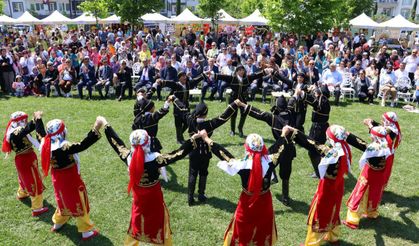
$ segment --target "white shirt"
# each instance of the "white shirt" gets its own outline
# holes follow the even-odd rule
[[[408,77],[408,73],[406,69],[403,71],[400,70],[402,69],[399,69],[394,72],[397,79],[404,77]]]
[[[416,70],[419,63],[419,56],[416,56],[416,58],[411,55],[408,55],[403,61],[405,64],[406,62],[406,69],[408,73],[415,73]]]

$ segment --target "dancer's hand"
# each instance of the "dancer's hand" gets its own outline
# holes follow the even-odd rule
[[[370,118],[368,118],[363,120],[363,124],[369,127],[370,128],[374,127],[372,125],[372,119]]]
[[[35,112],[34,113],[34,119],[37,120],[42,118],[43,112],[41,111],[37,111]]]

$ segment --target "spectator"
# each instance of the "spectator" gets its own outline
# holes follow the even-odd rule
[[[339,100],[341,93],[340,86],[343,81],[342,79],[342,75],[337,71],[336,70],[336,65],[337,64],[333,63],[330,65],[330,69],[325,71],[322,77],[322,83],[324,83],[328,88],[330,92],[330,93],[334,93],[335,99],[335,105],[338,106],[339,104]]]
[[[11,94],[12,92],[12,84],[14,80],[13,64],[13,60],[11,56],[4,47],[1,50],[0,63],[1,67],[0,68],[1,78],[0,80],[3,93],[7,94]]]
[[[411,55],[407,56],[403,61],[405,64],[406,62],[406,69],[408,73],[408,75],[411,81],[412,85],[413,86],[415,82],[415,73],[419,64],[419,58],[417,55],[417,49],[413,49]]]
[[[380,90],[382,93],[382,99],[381,106],[385,106],[385,101],[388,94],[390,94],[391,98],[391,107],[394,107],[395,100],[397,95],[397,91],[395,87],[396,81],[397,80],[395,75],[393,71],[393,66],[389,63],[388,63],[385,70],[383,69],[380,74]]]
[[[24,82],[22,81],[22,77],[19,75],[17,75],[15,81],[14,83],[13,81],[12,88],[13,88],[15,92],[15,96],[18,97],[23,97],[24,95],[25,88],[26,86]]]
[[[113,73],[114,75],[112,68],[110,67],[106,58],[104,58],[101,63],[102,64],[99,68],[98,73],[98,81],[95,86],[101,98],[104,99],[108,97],[109,90],[113,79]],[[103,96],[102,90],[104,86],[105,90],[105,95]]]
[[[355,81],[356,89],[358,96],[360,102],[364,102],[368,97],[368,103],[371,104],[373,103],[374,89],[369,78],[366,75],[366,74],[365,70],[361,69],[359,72],[357,77]]]
[[[132,75],[132,69],[128,67],[127,66],[127,61],[123,60],[119,63],[121,63],[120,69],[119,70],[114,77],[114,85],[116,86],[117,90],[117,96],[118,101],[121,101],[125,96],[125,90],[128,89],[128,98],[131,98],[133,94],[132,81],[131,77]]]
[[[139,74],[138,73],[139,79],[134,88],[136,90],[134,91],[138,91],[141,87],[146,87],[147,91],[148,90],[151,88],[155,81],[156,74],[155,69],[151,66],[149,64],[149,60],[147,59],[145,59],[141,62],[143,63],[143,67]]]

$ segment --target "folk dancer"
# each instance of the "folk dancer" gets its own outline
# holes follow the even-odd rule
[[[43,207],[43,195],[42,195],[44,188],[38,169],[38,162],[36,154],[33,150],[33,146],[36,148],[40,147],[38,141],[29,134],[36,129],[41,132],[43,131],[42,112],[38,111],[34,113],[34,119],[28,122],[28,115],[20,111],[12,113],[4,136],[2,147],[2,152],[6,153],[6,157],[12,150],[16,153],[15,158],[15,163],[18,176],[19,187],[18,189],[16,198],[20,200],[30,197],[31,201],[32,216],[38,216],[48,211],[48,207]]]
[[[129,176],[128,193],[133,192],[133,200],[131,212],[131,219],[124,245],[139,245],[139,241],[159,245],[172,245],[172,239],[169,221],[169,213],[164,201],[159,179],[159,168],[169,165],[185,157],[193,148],[195,140],[200,137],[199,133],[194,135],[189,139],[178,149],[167,154],[162,154],[151,151],[151,145],[150,137],[145,130],[134,130],[130,135],[130,139],[131,147],[126,147],[124,143],[111,126],[103,117],[98,117],[98,120],[102,121],[105,126],[105,133],[109,143],[124,163],[128,166]]]
[[[52,218],[54,224],[50,231],[55,232],[59,231],[71,217],[76,218],[76,224],[79,232],[82,233],[82,240],[87,240],[98,235],[98,231],[94,228],[94,224],[90,219],[89,213],[90,209],[86,187],[81,177],[78,153],[87,149],[100,139],[101,136],[99,130],[102,126],[100,121],[96,121],[93,127],[82,141],[77,143],[72,143],[67,140],[68,133],[63,120],[55,119],[48,122],[46,133],[41,143],[41,155],[42,167],[44,176],[48,176],[49,171],[51,168],[52,183],[54,188],[55,198],[57,204],[57,208]]]
[[[378,209],[382,196],[385,184],[384,179],[385,171],[385,167],[390,160],[391,151],[388,145],[386,138],[387,132],[385,128],[381,126],[377,126],[370,129],[370,133],[372,141],[369,145],[366,144],[361,141],[357,141],[358,145],[353,145],[364,151],[359,162],[359,167],[362,170],[357,183],[347,202],[348,209],[346,219],[343,223],[350,228],[357,229],[362,216],[375,219],[379,216]]]

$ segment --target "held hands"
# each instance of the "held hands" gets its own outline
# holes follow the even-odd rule
[[[237,106],[242,107],[248,106],[246,104],[241,101],[239,100],[241,99],[236,99],[234,102]]]
[[[99,131],[103,126],[108,124],[107,120],[102,116],[98,116],[96,119],[96,121],[94,125],[94,129],[97,131]]]
[[[169,97],[168,95],[167,102],[169,103],[173,102],[175,100],[175,96],[174,95],[170,95]]]
[[[365,119],[363,120],[363,124],[370,128],[372,128],[373,127],[372,122],[373,120],[370,118]]]
[[[43,114],[43,112],[41,111],[38,111],[34,112],[34,119],[37,120],[41,119]]]
[[[283,127],[282,130],[282,135],[285,136],[286,136],[291,132],[295,130],[296,129],[288,125],[287,125]]]

